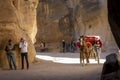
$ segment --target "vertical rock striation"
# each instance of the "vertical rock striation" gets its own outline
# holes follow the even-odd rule
[[[34,60],[35,54],[36,53],[34,47],[35,37],[37,32],[36,19],[36,10],[38,2],[38,0],[0,0],[0,12],[1,10],[0,15],[0,37],[1,35],[0,40],[0,66],[4,68],[8,68],[6,55],[4,49],[5,49],[5,45],[7,44],[8,39],[12,39],[15,44],[17,45],[16,48],[15,53],[17,57],[17,65],[19,68],[20,64],[20,53],[18,48],[18,44],[20,40],[21,37],[23,37],[27,40],[29,45],[28,49],[29,53],[29,59],[31,63]]]
[[[107,4],[107,0],[106,1],[104,0],[41,0],[39,1],[38,12],[38,18],[37,16],[38,24],[37,23],[38,27],[37,41],[38,43],[43,40],[44,41],[48,42],[46,43],[53,45],[51,46],[56,46],[56,43],[59,43],[57,48],[57,50],[60,45],[60,43],[62,40],[63,39],[70,42],[73,39],[78,39],[80,35],[95,35],[100,36],[103,42],[103,50],[105,50],[107,51],[116,49],[117,47],[112,34],[110,28],[108,21],[108,14],[107,9],[108,11]],[[51,37],[48,37],[49,36]]]

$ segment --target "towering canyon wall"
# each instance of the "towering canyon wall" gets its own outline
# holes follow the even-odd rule
[[[54,49],[55,51],[55,48],[58,49],[62,40],[63,39],[67,41],[71,41],[73,39],[78,39],[80,35],[96,35],[101,37],[103,44],[103,50],[107,51],[116,49],[117,47],[110,29],[108,21],[107,8],[107,0],[40,0],[38,7],[38,13],[37,17],[38,23],[38,30],[37,39],[38,43],[41,41],[45,41],[49,44],[53,46],[55,46]]]
[[[20,56],[20,52],[18,48],[18,44],[20,40],[21,37],[23,37],[27,40],[28,44],[29,61],[31,62],[33,61],[35,57],[35,52],[36,54],[34,47],[35,37],[37,32],[36,19],[36,10],[38,2],[38,0],[0,0],[0,12],[1,10],[0,15],[0,66],[4,68],[8,68],[8,66],[6,54],[4,50],[7,43],[8,39],[12,39],[15,44],[16,44],[16,48],[15,53],[17,59],[16,63],[17,61],[17,64],[18,68],[21,64]]]

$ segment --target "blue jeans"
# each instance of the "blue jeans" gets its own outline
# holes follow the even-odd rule
[[[21,53],[21,58],[22,62],[21,60],[22,64],[22,69],[24,69],[24,58],[25,58],[27,66],[27,70],[29,68],[28,55],[27,51],[26,53]]]
[[[7,57],[9,65],[9,68],[12,69],[13,69],[12,66],[12,62],[13,64],[15,71],[17,67],[16,66],[16,59],[14,54],[12,53],[7,53]]]

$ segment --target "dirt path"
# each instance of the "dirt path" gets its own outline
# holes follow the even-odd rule
[[[100,79],[100,75],[102,70],[102,65],[98,65],[96,64],[92,65],[88,65],[84,67],[83,67],[78,64],[58,64],[50,62],[44,61],[40,61],[39,65],[38,63],[34,65],[31,65],[31,68],[28,70],[4,70],[6,71],[0,70],[0,80],[98,80]]]
[[[83,67],[79,64],[66,64],[54,63],[50,61],[48,61],[40,60],[39,62],[33,65],[33,64],[30,65],[30,69],[28,70],[24,69],[26,70],[0,70],[0,80],[100,80],[100,76],[102,69],[103,64],[102,66],[102,64],[97,65],[99,64],[90,64],[86,66]]]

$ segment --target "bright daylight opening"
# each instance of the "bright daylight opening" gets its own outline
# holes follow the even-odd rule
[[[43,60],[50,61],[57,63],[68,64],[80,64],[80,62],[79,53],[37,53],[36,58]],[[93,59],[90,59],[90,64],[97,64],[97,60]],[[103,64],[105,62],[105,58],[102,58],[101,56],[100,63],[101,64]],[[86,64],[86,59],[85,62]]]

